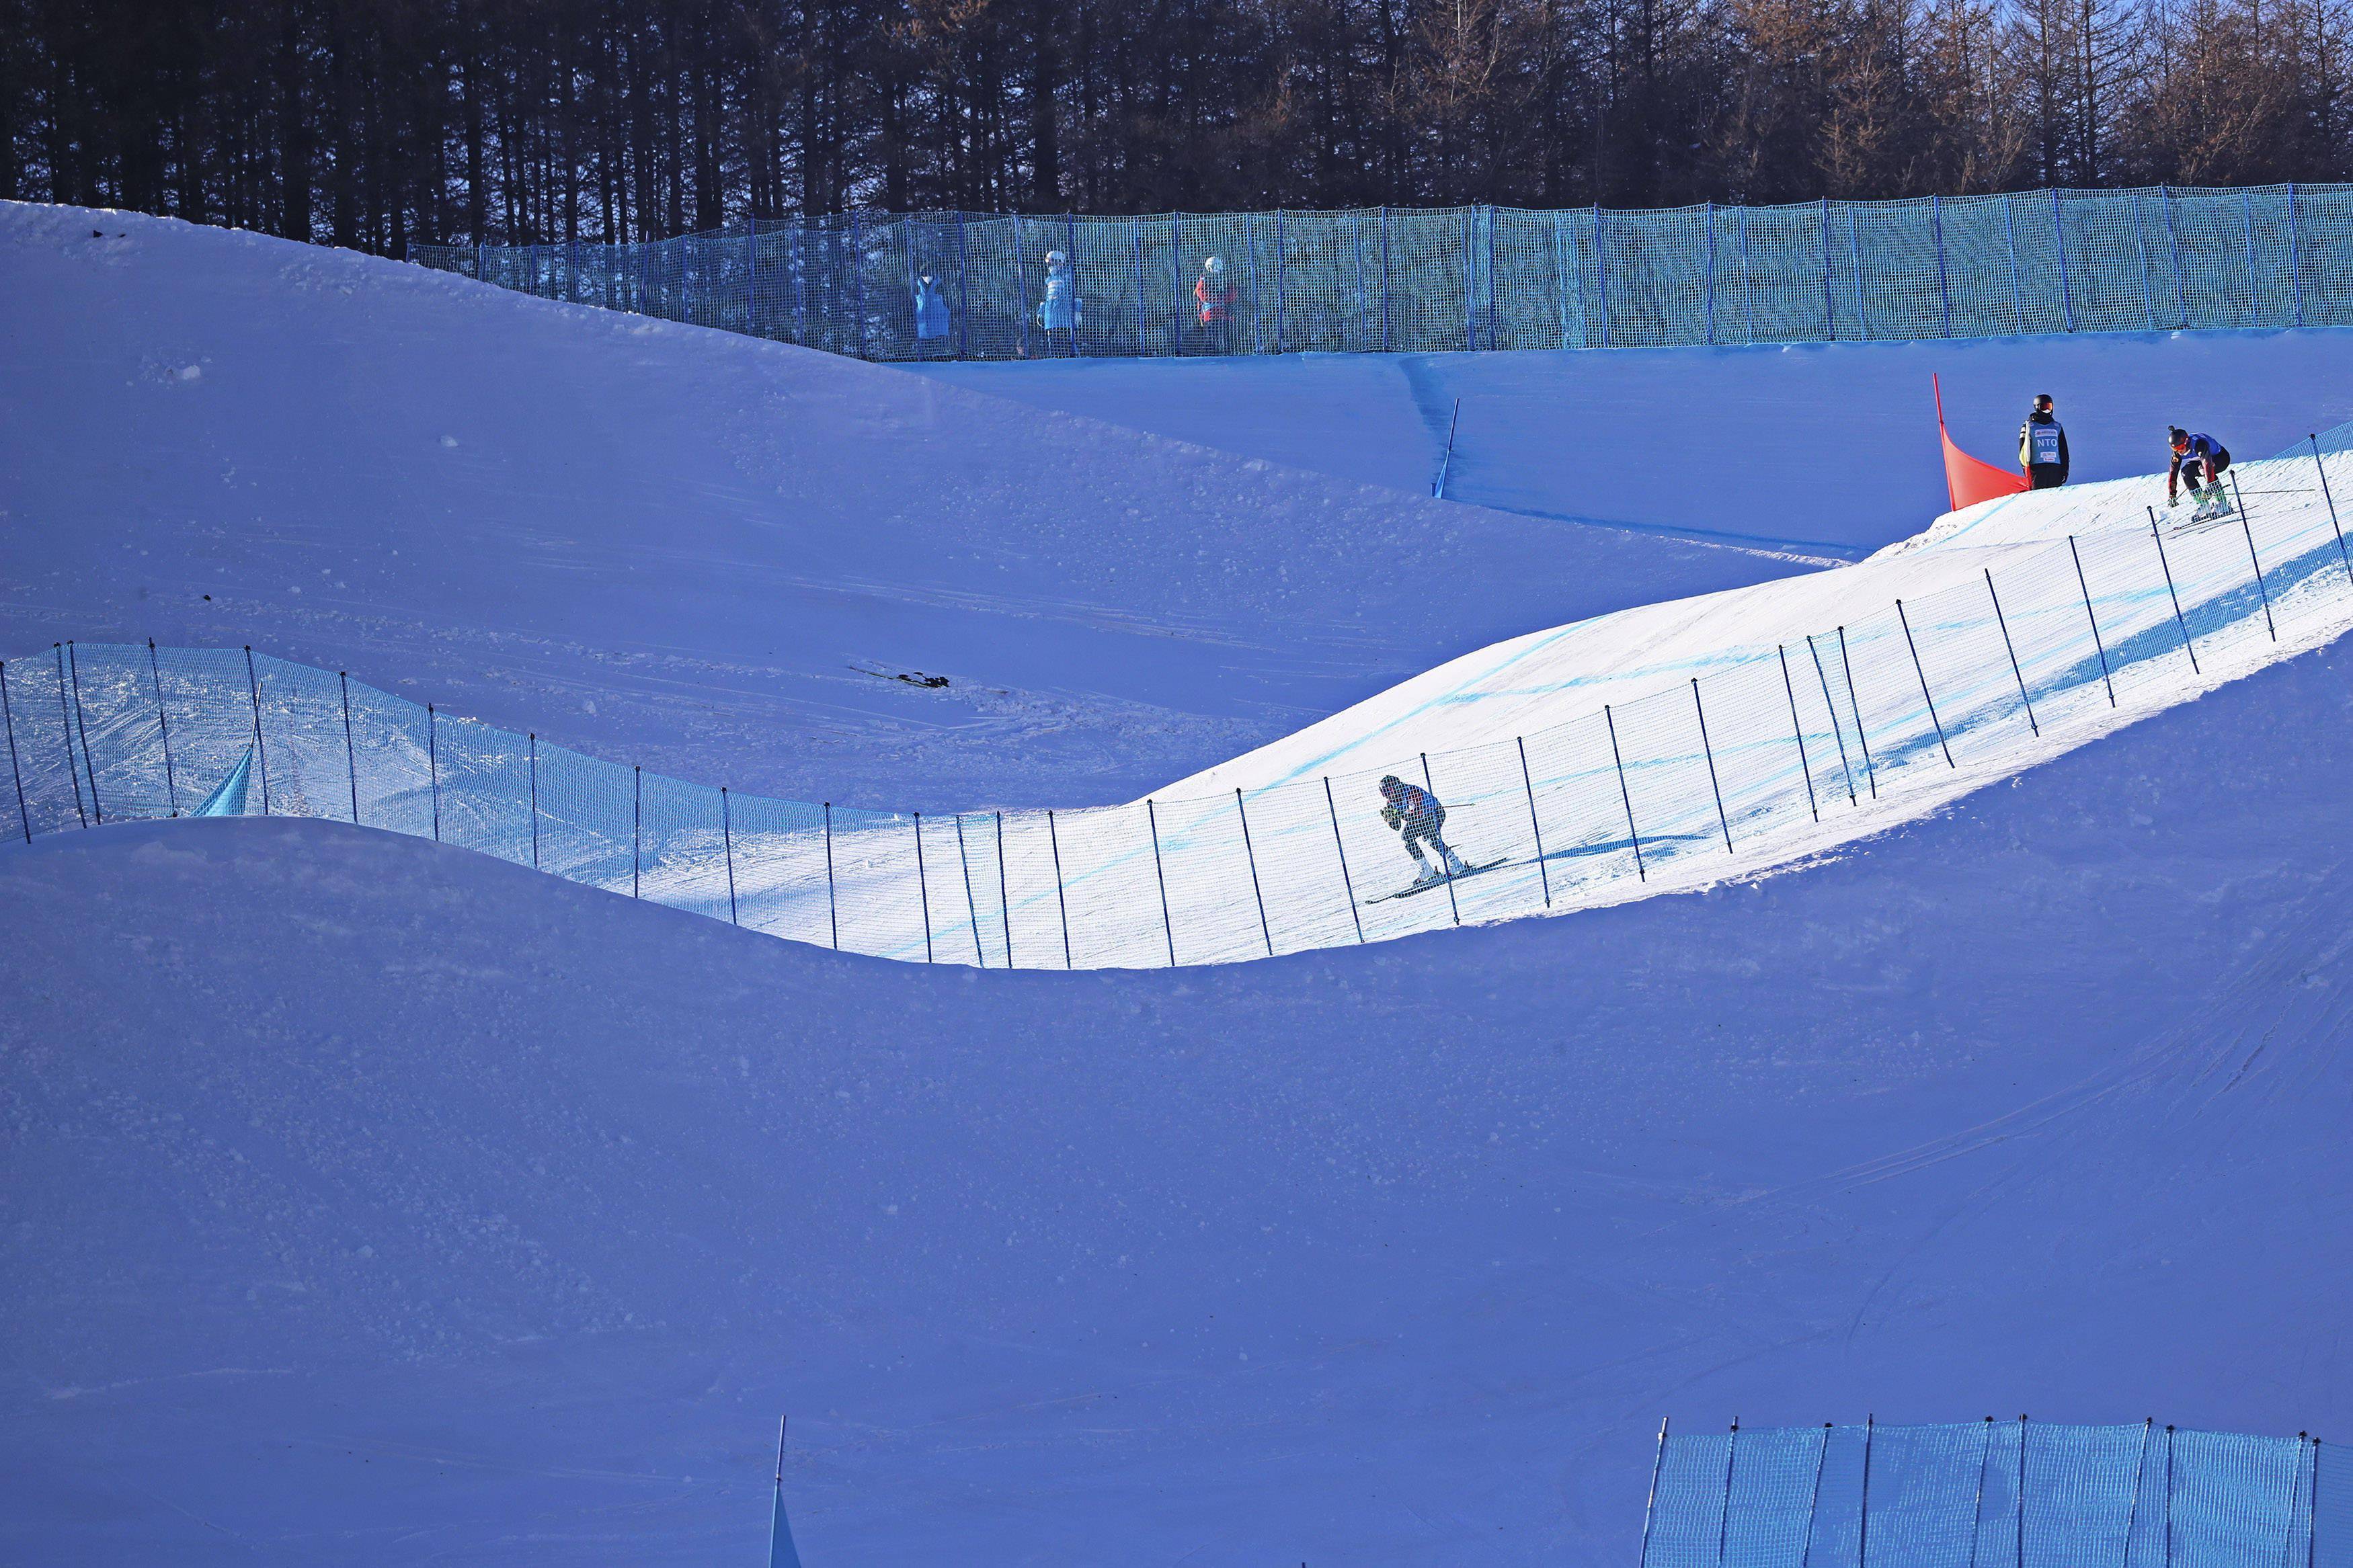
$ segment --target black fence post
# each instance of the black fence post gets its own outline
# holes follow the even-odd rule
[[[32,841],[28,810],[23,787],[17,749],[14,737],[13,714],[7,692],[5,661],[0,661],[0,721],[5,721],[13,779],[20,814],[20,823],[26,842],[29,845]]]
[[[997,858],[1000,886],[1000,907],[1008,970],[1015,966],[1010,914],[1008,884],[1004,845],[1003,812],[999,810],[995,813]]]
[[[1925,677],[1925,670],[1916,650],[1916,645],[1908,625],[1908,616],[1899,597],[1895,603],[1907,644],[1931,718],[1939,738],[1940,748],[1950,769],[1956,765],[1950,754],[1947,740],[1933,701],[1933,696]]]
[[[1059,840],[1054,811],[1050,807],[1046,813],[1050,834],[1050,843],[1055,872],[1058,906],[1066,972],[1073,968],[1062,868],[1059,852]]]
[[[1249,827],[1242,789],[1236,787],[1237,808],[1245,845],[1246,857],[1250,869],[1254,895],[1261,921],[1262,936],[1269,957],[1273,955],[1271,934],[1271,926],[1268,921],[1258,868],[1255,861],[1254,847]]]
[[[175,819],[178,816],[175,774],[168,726],[168,718],[161,689],[159,658],[153,637],[147,640],[151,657],[151,676],[158,708],[159,731],[166,766],[167,788],[167,801],[170,816]]]
[[[923,924],[926,961],[927,965],[935,962],[932,921],[928,901],[928,889],[923,856],[921,813],[913,813],[919,898],[919,909]]]
[[[353,825],[358,825],[359,819],[356,783],[355,749],[349,701],[347,672],[339,672],[343,724],[345,732],[347,757],[347,773],[350,790],[351,819]]]
[[[1166,942],[1170,967],[1175,967],[1176,963],[1173,942],[1173,921],[1166,892],[1161,848],[1156,830],[1156,812],[1154,802],[1148,798],[1146,802],[1148,828],[1153,847],[1156,878],[1164,917],[1164,931]]]
[[[1336,817],[1336,809],[1328,776],[1322,779],[1327,800],[1327,813],[1330,818],[1348,905],[1359,943],[1366,940],[1362,928],[1360,908],[1354,895],[1352,879],[1345,862],[1345,842],[1342,837]]]
[[[1989,1470],[1990,1450],[1995,1418],[1988,1415],[1982,1421],[1983,1438],[1981,1443],[1980,1471],[1976,1489],[1972,1518],[1973,1522],[1982,1518],[1982,1508],[1986,1479]]]
[[[1621,799],[1624,805],[1630,829],[1630,837],[1637,865],[1639,881],[1647,879],[1639,835],[1630,803],[1630,797],[1614,725],[1614,716],[1610,705],[1605,704],[1605,717],[1613,753],[1613,760],[1621,787]]]
[[[828,891],[828,911],[831,943],[835,951],[839,951],[838,900],[830,809],[830,803],[823,803],[824,817],[824,844]],[[1000,853],[1000,871],[1002,863]]]
[[[732,813],[728,787],[723,785],[720,787],[723,813],[723,844],[729,893],[731,923],[740,925],[736,885],[732,855]]]
[[[2109,667],[2105,656],[2104,644],[2100,635],[2074,536],[2071,534],[2067,538],[2079,581],[2079,585],[2103,673],[2104,682],[2112,708],[2116,705]]]
[[[2174,1557],[2174,1522],[2176,1490],[2176,1476],[2174,1441],[2175,1426],[2169,1423],[2167,1427],[2166,1458],[2167,1464],[2164,1562],[2167,1568],[2171,1568]],[[2023,1445],[2021,1440],[2021,1478],[2023,1471]]]
[[[986,968],[985,953],[981,944],[976,900],[970,875],[968,854],[962,819],[962,812],[955,815],[956,835],[964,884],[967,898],[968,913],[976,952],[976,966]]]
[[[270,803],[265,737],[258,695],[258,675],[251,647],[248,644],[243,649],[248,668],[249,694],[251,702],[256,766],[261,777],[263,815],[270,815]],[[438,842],[438,790],[436,799],[436,838]],[[430,734],[431,708],[428,703],[428,731]]]
[[[1868,744],[1867,731],[1861,716],[1859,696],[1852,676],[1851,659],[1843,627],[1841,624],[1837,629],[1842,669],[1850,698],[1850,706],[1857,723],[1859,742],[1866,763],[1866,780],[1870,795],[1876,799],[1875,763]]]
[[[438,719],[435,705],[428,702],[428,766],[431,789],[433,840],[438,843],[441,841],[441,818],[438,771]]]
[[[2312,445],[2316,465],[2324,496],[2331,520],[2333,531],[2340,549],[2340,557],[2348,573],[2349,584],[2353,584],[2353,557],[2348,554],[2346,542],[2338,521],[2320,450],[2317,445],[2316,433],[2307,437]]]
[[[1818,1448],[1816,1471],[1810,1490],[1808,1520],[1805,1540],[1810,1542],[1818,1518],[1822,1479],[1826,1467],[1827,1450],[1833,1428],[1831,1423],[1824,1423],[1820,1443]]]
[[[1820,817],[1818,800],[1810,777],[1810,763],[1803,742],[1802,726],[1794,698],[1794,686],[1788,668],[1785,645],[1777,645],[1777,653],[1785,680],[1785,689],[1792,720],[1794,736],[1800,758],[1802,778],[1805,784],[1812,820],[1819,824]]]
[[[2192,665],[2194,673],[2201,673],[2179,599],[2174,580],[2170,573],[2168,557],[2163,543],[2162,534],[2152,506],[2147,509],[2153,540],[2156,545],[2168,589],[2168,596],[2177,617],[2177,623],[2184,640],[2184,647]]]
[[[2273,641],[2277,641],[2275,626],[2261,564],[2252,535],[2251,527],[2236,476],[2234,471],[2230,478],[2249,552],[2255,582],[2263,605],[2268,631]],[[96,791],[93,777],[92,793],[95,805]],[[85,742],[85,754],[87,758],[87,746]]]
[[[2031,700],[2006,623],[1989,570],[1985,568],[1984,575],[2009,658],[2032,733],[2039,737],[2039,724],[2031,708]]]
[[[1461,923],[1459,906],[1454,889],[1454,875],[1450,867],[1445,872],[1446,885],[1449,895],[1450,907],[1454,924],[1459,927]],[[1425,786],[1433,801],[1437,798],[1427,753],[1423,752],[1419,754],[1425,779]]]
[[[1728,1534],[1736,1458],[1736,1449],[1739,1424],[1736,1416],[1730,1426],[1727,1442],[1727,1453],[1722,1505],[1719,1514],[1719,1531],[1717,1568],[1724,1568],[1728,1550]]]
[[[634,900],[641,897],[642,791],[642,768],[633,764],[632,896]]]
[[[529,797],[533,868],[540,869],[539,795],[537,782],[535,732],[527,732]],[[725,790],[722,787],[723,810]]]
[[[1869,1501],[1872,1452],[1875,1432],[1875,1415],[1867,1415],[1862,1461],[1859,1517],[1858,1551],[1858,1568],[1868,1568]]]
[[[76,731],[79,736],[83,765],[89,778],[90,809],[96,824],[102,826],[104,821],[102,806],[95,779],[94,763],[88,742],[86,722],[79,687],[78,664],[73,642],[69,639],[65,646],[72,694],[72,706]]]
[[[1728,854],[1734,851],[1716,769],[1713,760],[1712,748],[1704,721],[1704,714],[1697,679],[1694,678],[1691,683],[1703,748],[1711,779],[1711,784]]]
[[[1842,729],[1836,713],[1834,701],[1827,683],[1826,672],[1811,634],[1807,634],[1810,654],[1817,668],[1818,679],[1825,700],[1826,708],[1832,723],[1834,739],[1841,758],[1842,775],[1852,806],[1859,803],[1852,786],[1851,764],[1843,742]]]
[[[1533,793],[1532,778],[1525,752],[1524,737],[1514,737],[1523,771],[1524,785],[1529,807],[1536,859],[1539,868],[1546,908],[1549,908],[1551,900],[1547,862],[1543,844],[1535,798]]]
[[[1669,1418],[1662,1418],[1654,1458],[1654,1468],[1647,1500],[1641,1542],[1638,1560],[1638,1568],[1648,1568],[1647,1556],[1654,1520],[1658,1488],[1663,1467],[1663,1453],[1668,1433]]]

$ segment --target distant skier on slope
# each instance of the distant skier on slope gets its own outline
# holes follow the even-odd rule
[[[2190,521],[2197,521],[2230,516],[2232,508],[2221,477],[2232,462],[2228,449],[2208,434],[2188,432],[2179,427],[2170,427],[2169,442],[2172,457],[2168,478],[2168,507],[2179,506],[2179,482],[2185,484],[2197,503]]]
[[[1221,354],[1230,352],[1229,334],[1231,309],[1237,298],[1236,289],[1225,275],[1222,259],[1213,255],[1205,258],[1202,272],[1193,290],[1197,305],[1196,339],[1202,353]]]
[[[1036,321],[1045,335],[1047,353],[1052,354],[1055,332],[1065,333],[1065,352],[1075,354],[1075,334],[1082,321],[1082,310],[1075,281],[1067,256],[1058,249],[1050,251],[1045,258],[1045,279],[1043,296],[1037,309]]]
[[[2020,460],[2032,489],[2057,488],[2065,485],[2071,462],[2064,428],[2056,421],[2051,394],[2037,395],[2020,433]]]
[[[1445,843],[1440,834],[1447,810],[1429,791],[1388,774],[1379,782],[1385,804],[1380,814],[1387,825],[1402,834],[1404,846],[1421,871],[1413,887],[1431,887],[1448,876],[1463,876],[1470,870],[1456,851]],[[1423,853],[1422,843],[1426,842],[1442,857],[1443,869],[1430,865]]]

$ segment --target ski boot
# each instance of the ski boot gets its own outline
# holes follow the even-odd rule
[[[1449,847],[1444,852],[1446,876],[1460,877],[1468,874],[1469,868],[1458,853]]]

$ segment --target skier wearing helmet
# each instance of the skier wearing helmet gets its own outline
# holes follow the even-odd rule
[[[1065,333],[1063,353],[1076,355],[1075,335],[1082,321],[1082,310],[1069,260],[1065,253],[1058,249],[1050,251],[1045,258],[1045,278],[1043,297],[1036,310],[1036,321],[1045,335],[1046,352],[1050,355],[1054,350],[1054,333]]]
[[[1455,850],[1445,843],[1440,834],[1447,810],[1427,789],[1403,782],[1394,774],[1383,777],[1379,785],[1385,803],[1380,813],[1385,822],[1402,836],[1404,846],[1421,871],[1413,887],[1419,889],[1433,886],[1449,876],[1462,876],[1470,870]],[[1443,869],[1431,866],[1422,851],[1424,841],[1442,858]]]
[[[1223,261],[1214,255],[1207,258],[1193,291],[1197,305],[1195,334],[1198,353],[1225,353],[1230,352],[1229,339],[1231,310],[1237,292],[1226,275]]]
[[[2231,458],[2226,447],[2209,435],[2170,426],[2168,437],[2172,458],[2168,476],[2168,507],[2179,506],[2178,481],[2185,482],[2197,505],[2190,521],[2200,521],[2229,516],[2232,508],[2220,477],[2229,467]]]

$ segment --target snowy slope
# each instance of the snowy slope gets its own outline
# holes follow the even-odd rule
[[[46,914],[11,934],[0,1289],[14,1373],[0,1407],[1,1557],[27,1562],[714,1563],[758,1551],[772,1412],[796,1413],[788,1486],[809,1563],[1064,1564],[1076,1562],[1627,1563],[1657,1421],[1969,1418],[1987,1412],[2335,1434],[2353,1415],[2332,1323],[2343,1272],[2343,1011],[2353,897],[2337,818],[2353,744],[2343,655],[2331,650],[2171,712],[1811,876],[1440,940],[1173,975],[977,975],[833,958],[405,840],[311,823],[161,825],[59,837],[0,857],[0,901]]]
[[[1850,558],[1911,534],[1945,504],[1930,378],[1941,374],[1955,439],[1983,458],[2008,465],[2030,395],[2052,391],[2068,429],[2076,480],[2117,479],[2163,466],[2168,425],[2212,429],[2240,454],[2266,454],[2353,415],[2353,333],[2316,331],[2168,333],[1896,343],[1436,355],[1293,355],[1276,360],[1100,360],[926,366],[922,373],[954,384],[1346,478],[1429,494],[1461,399],[1448,498],[1530,514]]]
[[[540,301],[417,268],[132,215],[0,204],[0,647],[12,654],[64,637],[257,646],[603,754],[695,776],[690,759],[725,754],[736,786],[811,798],[917,805],[1122,799],[1294,728],[1452,654],[1536,625],[1801,568],[1786,561],[1613,534],[1566,542],[1548,525],[1370,488],[949,389],[902,373],[722,333]],[[944,690],[895,679],[916,672],[950,678]]]
[[[2139,1417],[2335,1437],[2352,1413],[2339,1344],[2348,878],[2340,809],[2353,744],[2342,645],[2253,674],[1799,875],[1470,933],[1173,973],[958,973],[822,953],[393,836],[261,820],[136,825],[0,848],[0,1561],[37,1563],[712,1563],[760,1551],[775,1412],[795,1413],[787,1483],[808,1563],[1621,1563],[1632,1556],[1655,1422]],[[1360,490],[945,393],[919,447],[904,375],[521,300],[370,262],[112,216],[90,250],[80,216],[5,209],[3,646],[109,634],[264,645],[606,753],[793,791],[821,776],[893,802],[1110,798],[1277,738],[1467,647],[1794,568],[1739,551],[1564,542],[1558,529]],[[924,693],[836,671],[929,650],[1054,666],[1061,715],[943,721]],[[790,458],[729,467],[768,396]],[[2339,386],[2283,350],[2280,395],[2321,405]],[[1356,536],[1428,517],[1437,560]],[[1704,430],[1718,360],[1692,354],[1682,395]],[[951,504],[972,531],[962,554],[921,553]],[[204,609],[151,566],[231,584]],[[1301,586],[1243,570],[1276,551]],[[820,579],[777,616],[777,582]]]

